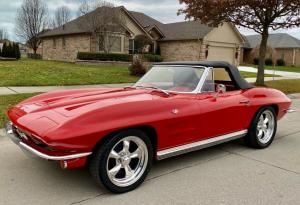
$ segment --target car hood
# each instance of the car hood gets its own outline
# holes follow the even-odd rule
[[[90,111],[93,109],[98,109],[109,106],[122,103],[126,103],[136,101],[140,101],[151,100],[154,98],[164,97],[162,93],[152,90],[148,90],[129,88],[115,88],[113,89],[85,89],[64,91],[52,92],[36,96],[20,103],[16,107],[20,110],[27,114],[30,113],[44,112],[42,111],[52,110],[68,117],[70,117],[81,113]]]

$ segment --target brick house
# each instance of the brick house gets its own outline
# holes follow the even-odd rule
[[[227,61],[233,64],[239,64],[240,54],[240,49],[244,42],[243,38],[235,27],[229,23],[225,23],[217,27],[210,27],[199,22],[195,21],[164,24],[145,14],[133,11],[128,11],[124,6],[114,8],[123,14],[125,21],[119,31],[111,34],[110,38],[113,38],[114,45],[111,53],[131,53],[135,51],[137,42],[137,38],[142,36],[148,39],[150,43],[148,51],[155,53],[159,49],[161,54],[165,61],[186,61],[209,60],[222,60]],[[42,43],[42,53],[43,59],[48,60],[76,61],[77,52],[101,52],[101,48],[96,44],[94,39],[84,21],[87,16],[82,16],[62,26],[46,32],[41,35]],[[101,12],[101,7],[92,12]]]
[[[274,64],[278,59],[284,59],[287,65],[292,66],[300,66],[300,40],[297,39],[288,34],[284,33],[279,33],[275,34],[270,34],[268,42],[267,54],[266,57],[273,59]],[[253,64],[255,58],[259,57],[259,47],[261,39],[261,35],[250,35],[244,37],[245,41],[243,48],[243,53],[241,62],[249,64]]]

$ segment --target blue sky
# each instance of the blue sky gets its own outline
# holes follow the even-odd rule
[[[178,3],[178,0],[112,0],[115,4],[120,5],[124,5],[127,9],[132,10],[143,12],[153,17],[162,22],[167,23],[182,21],[184,20],[184,16],[177,16],[177,10],[183,6]],[[0,0],[0,28],[4,28],[8,31],[10,39],[19,40],[14,33],[14,26],[15,18],[17,10],[22,4],[22,0]],[[75,18],[77,13],[78,7],[80,4],[81,0],[48,0],[44,2],[46,2],[48,6],[49,12],[49,16],[52,16],[56,8],[63,6],[67,6],[72,12],[73,18]],[[300,27],[295,29],[284,30],[276,31],[279,32],[285,32],[290,34],[300,39]],[[244,29],[239,30],[244,34],[255,34],[254,32]]]

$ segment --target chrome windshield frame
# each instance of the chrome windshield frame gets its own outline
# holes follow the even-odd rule
[[[189,94],[197,94],[201,93],[202,88],[209,73],[209,71],[213,68],[211,67],[200,66],[184,65],[169,65],[155,66],[155,65],[152,67],[182,67],[199,68],[204,69],[204,71],[201,77],[195,90],[194,90],[190,92],[183,92],[175,91],[163,90],[169,93]],[[139,81],[135,83],[132,87],[137,87],[137,85],[136,85],[143,77],[139,80]],[[148,71],[151,72],[151,71],[152,70]]]

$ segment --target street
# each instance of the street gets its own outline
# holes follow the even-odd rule
[[[42,204],[64,205],[73,204],[85,205],[136,204],[151,204],[155,205],[170,204],[260,204],[289,204],[293,205],[299,204],[300,196],[300,94],[293,97],[293,106],[298,112],[289,114],[279,122],[277,136],[270,148],[262,150],[256,150],[245,146],[241,140],[235,141],[181,156],[161,161],[155,163],[146,181],[139,188],[132,192],[120,195],[114,195],[97,186],[90,177],[87,169],[68,171],[61,170],[56,163],[31,159],[24,155],[15,144],[5,137],[2,130],[0,136],[0,205],[20,204],[29,205]]]

